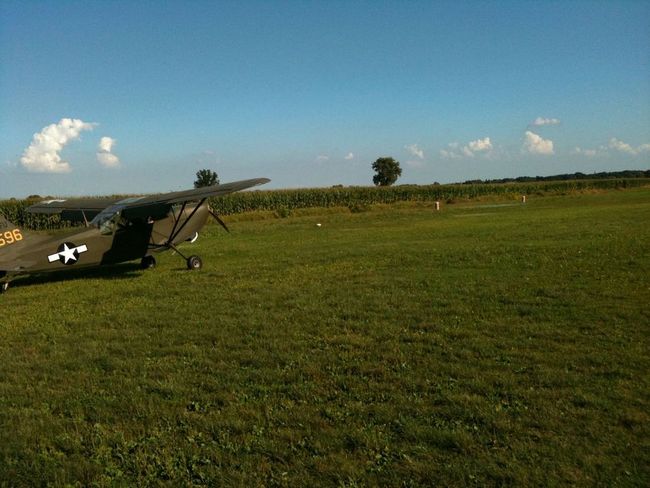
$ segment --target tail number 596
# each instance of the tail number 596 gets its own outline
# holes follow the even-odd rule
[[[23,238],[20,229],[15,229],[11,231],[7,231],[0,233],[0,247],[6,246],[22,240]]]

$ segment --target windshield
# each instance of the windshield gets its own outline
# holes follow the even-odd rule
[[[121,212],[111,207],[110,210],[106,209],[100,213],[91,221],[91,225],[97,226],[102,234],[112,234],[116,230],[117,224],[121,216]]]
[[[116,229],[117,225],[121,218],[121,213],[124,208],[128,206],[128,204],[142,199],[142,197],[133,197],[122,200],[115,204],[105,209],[95,216],[90,223],[92,225],[97,226],[102,234],[112,234]]]

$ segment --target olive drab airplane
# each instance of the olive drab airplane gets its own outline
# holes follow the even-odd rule
[[[227,226],[208,205],[208,198],[220,196],[270,182],[265,177],[189,190],[149,196],[120,199],[77,199],[44,201],[28,207],[27,212],[45,214],[60,214],[62,219],[83,222],[86,227],[67,234],[48,235],[41,233],[30,233],[0,216],[0,292],[6,291],[15,276],[58,271],[78,267],[94,267],[120,263],[140,259],[142,269],[155,267],[156,262],[153,253],[171,249],[177,252],[186,262],[189,269],[198,270],[203,266],[199,256],[193,255],[187,257],[178,250],[177,245],[185,241],[194,242],[211,214],[227,232]]]

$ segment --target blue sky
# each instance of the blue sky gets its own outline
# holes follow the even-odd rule
[[[372,184],[371,163],[380,156],[394,156],[404,168],[400,183],[454,182],[470,179],[650,168],[650,1],[380,2],[327,1],[281,2],[91,2],[37,2],[4,0],[0,5],[0,198],[32,194],[81,195],[158,192],[191,187],[197,169],[213,168],[223,181],[262,176],[272,178],[271,188]]]

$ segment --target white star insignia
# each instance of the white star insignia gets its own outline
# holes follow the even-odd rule
[[[77,261],[77,257],[75,254],[76,248],[68,248],[67,244],[64,244],[64,250],[59,253],[60,257],[64,258],[64,264],[66,264],[70,261]]]
[[[73,264],[77,262],[79,254],[86,252],[88,249],[86,245],[82,245],[75,247],[69,247],[66,242],[62,246],[62,250],[54,254],[48,256],[49,263],[53,263],[59,261],[65,264]]]

